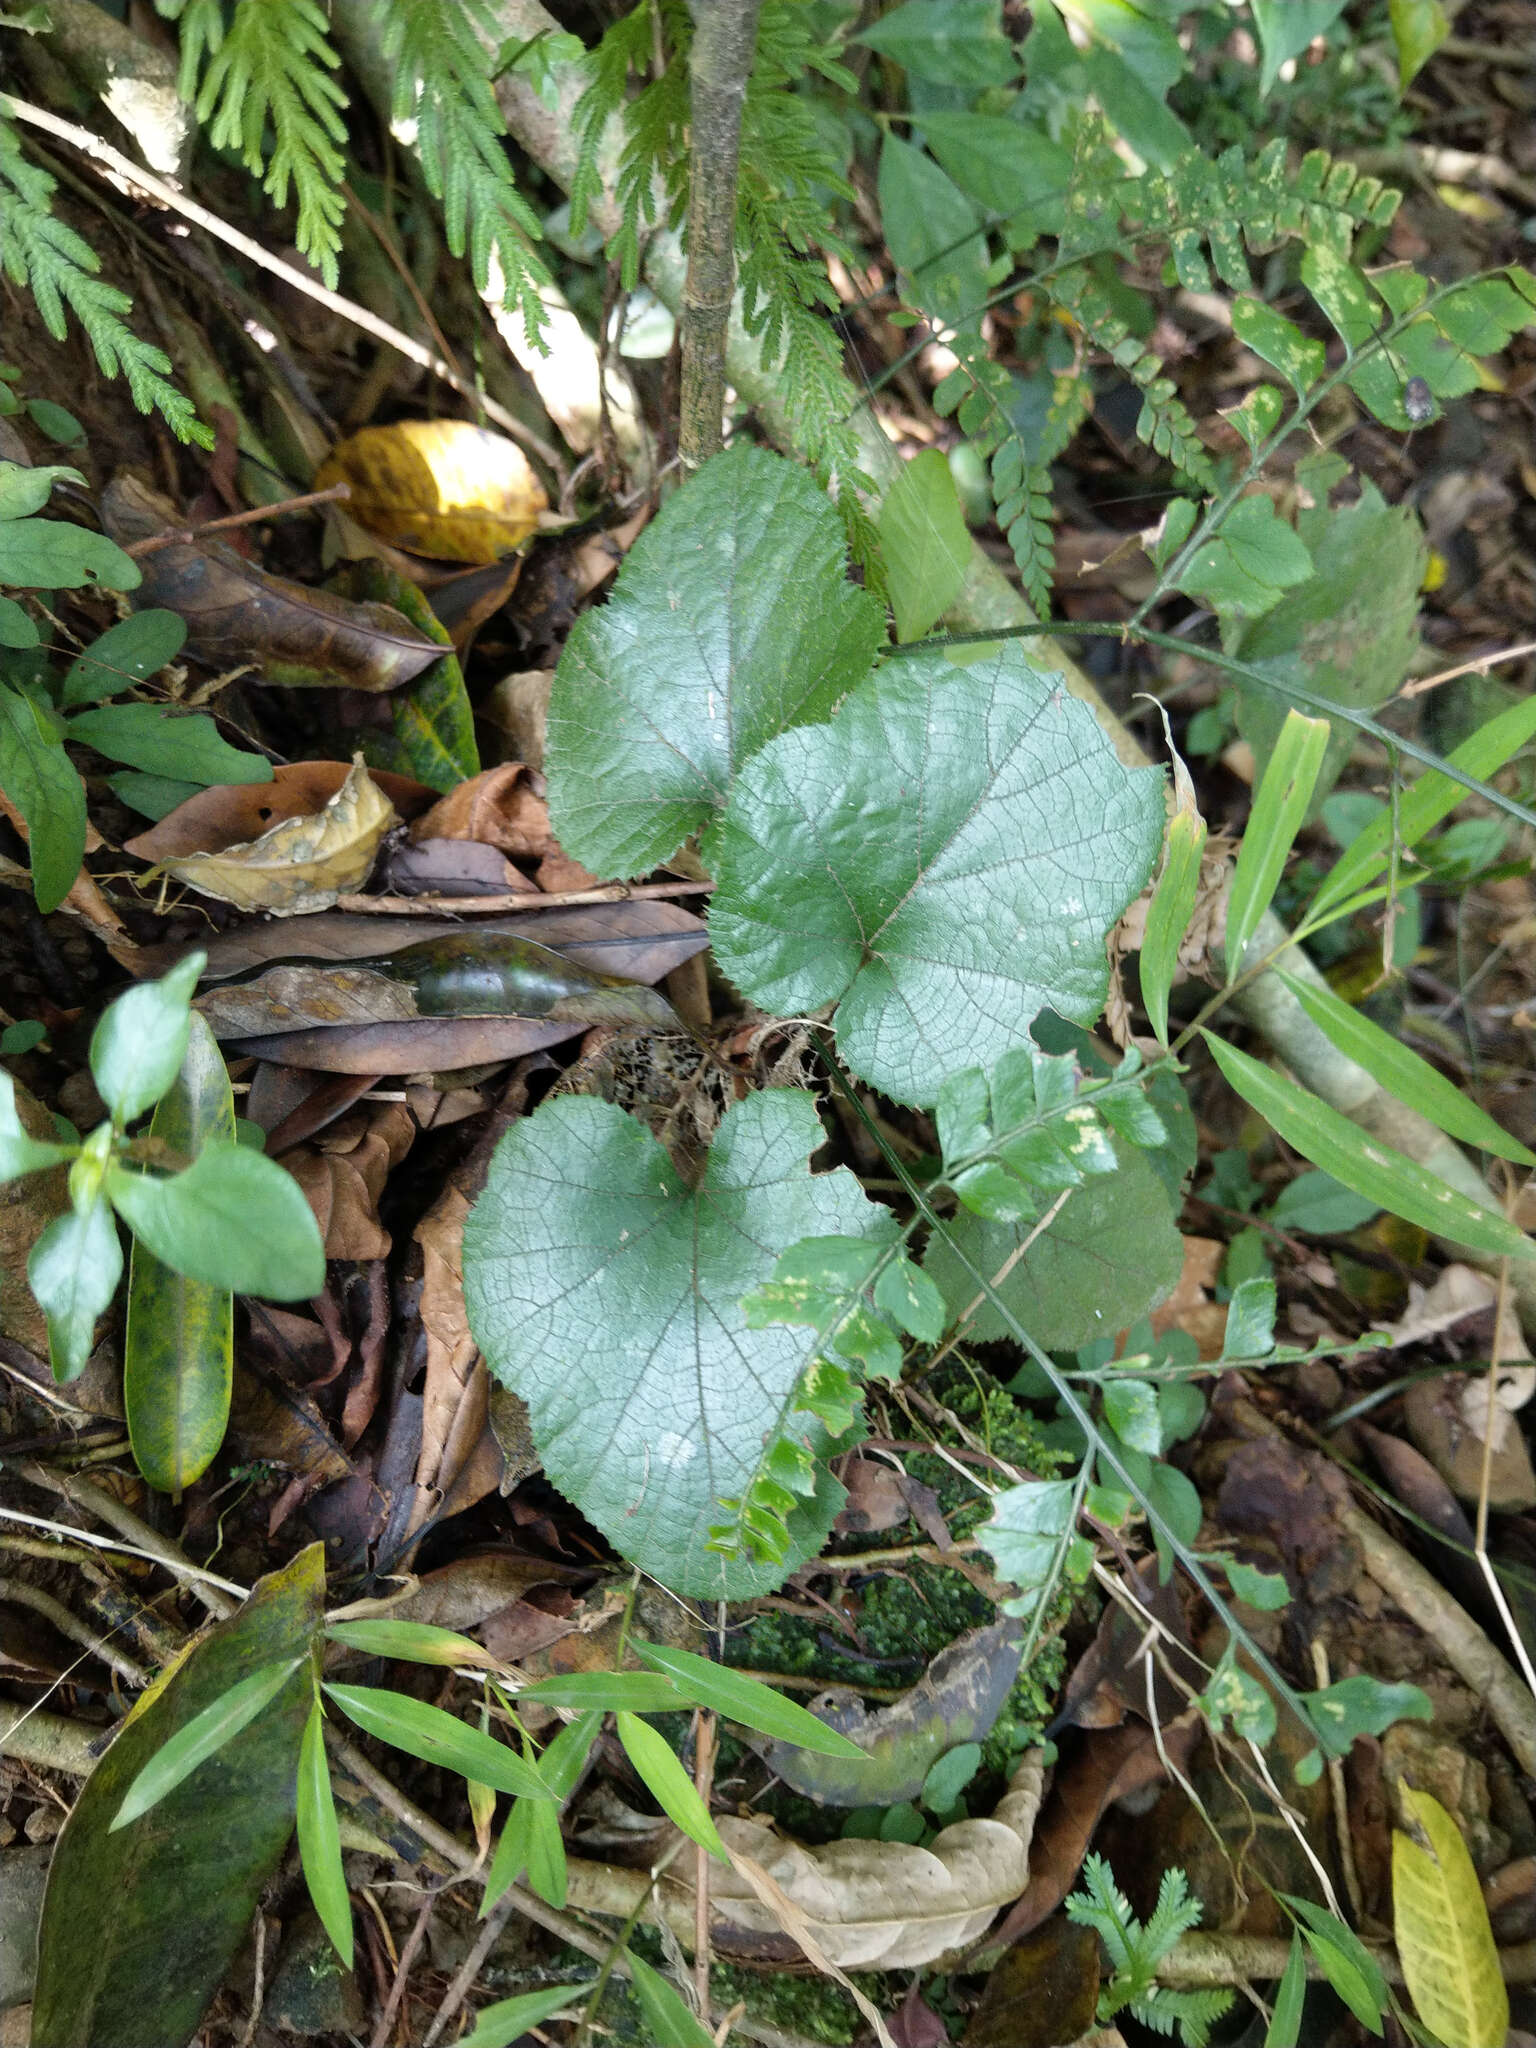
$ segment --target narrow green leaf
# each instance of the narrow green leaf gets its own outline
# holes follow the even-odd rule
[[[1330,734],[1328,720],[1308,718],[1294,709],[1290,710],[1255,795],[1232,882],[1227,916],[1225,950],[1229,984],[1240,971],[1248,943],[1272,900],[1297,833],[1307,814]]]
[[[182,1067],[189,1039],[190,1000],[207,959],[203,952],[194,952],[158,980],[140,983],[115,1000],[102,1015],[92,1036],[89,1055],[92,1077],[118,1128],[131,1123],[170,1089]]]
[[[295,1658],[266,1664],[233,1686],[165,1742],[133,1780],[108,1830],[113,1833],[145,1814],[211,1756],[254,1720],[298,1667],[302,1659]]]
[[[606,1712],[624,1710],[639,1712],[677,1710],[690,1704],[671,1679],[661,1673],[592,1671],[542,1680],[521,1689],[517,1698],[551,1707]]]
[[[56,1379],[65,1383],[82,1373],[91,1353],[96,1322],[110,1304],[122,1274],[122,1251],[109,1203],[100,1197],[82,1214],[73,1210],[50,1223],[35,1242],[27,1264],[28,1283],[47,1320],[51,1365]]]
[[[507,1746],[440,1709],[387,1689],[327,1683],[324,1690],[356,1724],[385,1742],[427,1762],[516,1795],[545,1800],[552,1797],[537,1769],[518,1758]]]
[[[1319,888],[1310,909],[1313,916],[1325,908],[1337,908],[1343,900],[1368,887],[1385,866],[1394,835],[1400,848],[1411,848],[1468,795],[1464,787],[1439,771],[1431,768],[1403,791],[1394,816],[1388,806],[1351,841]],[[1463,773],[1486,781],[1510,760],[1536,735],[1536,695],[1523,697],[1483,725],[1448,756],[1449,763]]]
[[[562,1910],[566,1901],[567,1877],[566,1858],[560,1826],[560,1806],[573,1788],[604,1718],[601,1713],[590,1709],[559,1729],[538,1761],[538,1770],[553,1796],[553,1801],[514,1800],[488,1874],[480,1908],[482,1918],[526,1869],[529,1886],[548,1903]]]
[[[186,1170],[163,1179],[130,1171],[115,1163],[109,1165],[105,1184],[113,1205],[134,1231],[166,1265],[213,1286],[275,1300],[303,1300],[318,1294],[325,1284],[324,1248],[312,1211],[296,1180],[278,1163],[236,1142],[207,1146]]]
[[[338,1822],[324,1746],[324,1723],[321,1707],[316,1700],[305,1726],[298,1764],[296,1826],[301,1862],[312,1902],[345,1968],[353,1968],[354,1942],[351,1911],[342,1859]]]
[[[370,1654],[432,1665],[449,1666],[495,1666],[500,1663],[482,1645],[468,1637],[445,1628],[383,1617],[330,1623],[325,1632],[330,1639]]]
[[[1178,961],[1178,952],[1193,913],[1208,828],[1196,809],[1180,806],[1169,826],[1164,864],[1147,917],[1140,957],[1140,984],[1143,1003],[1158,1041],[1167,1046],[1169,997]]]
[[[689,2007],[671,1981],[628,1949],[626,1954],[636,1995],[652,2048],[714,2048],[714,2037]]]
[[[722,1862],[729,1860],[704,1802],[665,1738],[648,1723],[627,1711],[617,1715],[617,1730],[626,1752],[639,1775],[660,1806],[678,1828]]]
[[[1281,970],[1280,978],[1331,1042],[1401,1101],[1413,1107],[1441,1129],[1464,1142],[1527,1167],[1536,1167],[1536,1155],[1508,1134],[1435,1067],[1327,987],[1305,982]]]
[[[529,2030],[579,2002],[591,1988],[591,1984],[578,1984],[552,1988],[499,2001],[483,2009],[473,2030],[459,2039],[454,2048],[507,2048],[527,2034]]]
[[[106,630],[70,666],[65,674],[61,701],[66,707],[111,697],[154,675],[180,653],[187,637],[187,622],[177,613],[162,609],[148,609],[134,613]]]
[[[1306,1952],[1299,1933],[1294,1934],[1284,1973],[1277,1988],[1269,2026],[1265,2034],[1264,2048],[1298,2048],[1301,2021],[1306,1992]]]
[[[1387,2008],[1387,1988],[1379,1964],[1351,1929],[1314,1902],[1281,1892],[1277,1895],[1301,1922],[1303,1936],[1327,1979],[1344,2003],[1371,2033],[1382,2035],[1382,2018]]]
[[[229,1290],[189,1278],[158,1259],[146,1243],[135,1241],[131,1251],[124,1351],[124,1406],[135,1461],[149,1485],[177,1496],[206,1470],[223,1442],[228,1419],[232,1387],[233,1299]],[[155,1110],[149,1134],[183,1156],[195,1156],[206,1144],[235,1141],[235,1116],[228,1074],[212,1030],[194,1013],[181,1070]]]
[[[630,1646],[643,1663],[672,1679],[687,1702],[713,1710],[746,1726],[815,1753],[864,1761],[868,1753],[813,1715],[762,1682],[689,1651],[630,1639]]]
[[[1453,1188],[1418,1163],[1373,1138],[1330,1105],[1207,1031],[1204,1035],[1220,1068],[1237,1093],[1264,1116],[1285,1141],[1352,1191],[1458,1245],[1491,1256],[1536,1257],[1536,1248],[1524,1233],[1497,1212]]]
[[[903,644],[924,636],[957,598],[965,580],[972,545],[954,479],[945,456],[938,449],[925,449],[908,461],[881,505],[877,524],[898,640]]]
[[[79,776],[65,753],[57,722],[50,709],[19,690],[0,685],[0,783],[21,814],[27,828],[34,892],[39,912],[45,916],[58,908],[81,870],[86,836],[85,792]]]

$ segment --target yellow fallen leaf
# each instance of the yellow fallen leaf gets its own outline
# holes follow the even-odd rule
[[[283,819],[256,839],[208,852],[164,856],[148,874],[170,876],[211,897],[248,910],[288,916],[331,908],[339,896],[359,888],[367,878],[383,836],[399,821],[392,803],[372,780],[359,754],[344,783],[319,812]]]
[[[1443,1806],[1428,1794],[1405,1786],[1402,1794],[1407,1810],[1426,1836],[1427,1848],[1399,1830],[1393,1834],[1394,1936],[1408,1989],[1421,2019],[1450,2048],[1502,2048],[1509,2025],[1509,2006],[1487,1910],[1474,1866],[1458,1827]]]
[[[351,489],[347,512],[367,530],[389,542],[427,556],[470,563],[490,563],[515,551],[536,529],[549,498],[523,453],[512,441],[465,421],[401,421],[389,426],[365,428],[335,446],[315,474],[316,489],[344,481]]]

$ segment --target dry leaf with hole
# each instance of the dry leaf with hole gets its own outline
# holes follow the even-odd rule
[[[919,1967],[983,1934],[998,1911],[1017,1900],[1029,1880],[1029,1851],[1042,1792],[1043,1765],[1039,1751],[1028,1753],[1014,1774],[1008,1790],[991,1818],[969,1819],[942,1829],[927,1849],[900,1842],[842,1840],[811,1848],[782,1836],[761,1820],[724,1816],[719,1822],[719,1832],[733,1858],[749,1858],[789,1900],[827,1959],[842,1969],[902,1969]],[[711,1871],[711,1900],[722,1918],[754,1934],[791,1933],[805,1946],[803,1933],[783,1922],[737,1867],[730,1872]]]
[[[547,494],[521,450],[511,440],[465,421],[401,421],[385,427],[367,427],[336,445],[316,472],[315,485],[319,490],[344,481],[352,492],[346,510],[359,524],[390,543],[432,557],[470,563],[490,563],[515,551],[538,527],[540,514],[548,508]]]
[[[374,693],[400,688],[441,657],[442,647],[424,637],[392,605],[352,600],[267,573],[212,535],[196,541],[173,541],[140,558],[143,579],[132,600],[137,608],[161,607],[179,613],[188,623],[187,649],[218,670],[248,665],[266,682],[296,687],[348,687]],[[102,496],[102,522],[113,539],[125,546],[175,528],[181,523],[172,502],[125,473],[113,479]]]
[[[146,881],[158,873],[170,876],[208,896],[246,910],[288,917],[330,908],[339,897],[359,889],[371,870],[382,838],[398,821],[393,805],[358,755],[340,788],[318,812],[285,818],[251,841],[224,846],[221,850],[157,855]],[[134,845],[143,852],[157,835],[145,834]]]

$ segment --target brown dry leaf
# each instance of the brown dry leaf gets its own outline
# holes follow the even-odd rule
[[[733,1859],[733,1873],[711,1872],[711,1899],[732,1924],[756,1933],[789,1932],[815,1961],[811,1939],[829,1963],[843,1969],[914,1969],[984,1934],[998,1910],[1013,1903],[1028,1884],[1030,1847],[1042,1793],[1043,1767],[1039,1751],[1022,1760],[992,1818],[965,1820],[941,1830],[927,1849],[904,1843],[845,1840],[811,1848],[779,1835],[761,1820],[724,1816],[718,1829]],[[752,1880],[749,1864],[772,1882],[770,1898]],[[793,1918],[783,1915],[783,1899],[793,1908]]]
[[[1094,2022],[1100,1987],[1099,1943],[1095,1930],[1056,1915],[1006,1951],[990,1972],[982,1998],[965,2033],[965,2048],[1062,2048],[1062,2044],[1077,2043]]]
[[[1474,1374],[1450,1373],[1409,1385],[1404,1404],[1406,1421],[1413,1441],[1460,1499],[1470,1502],[1480,1499],[1486,1461],[1489,1507],[1502,1512],[1524,1512],[1536,1507],[1536,1474],[1523,1431],[1497,1397],[1491,1404],[1494,1428],[1484,1440],[1489,1411],[1486,1371]]]
[[[286,1152],[283,1163],[301,1186],[314,1211],[325,1245],[327,1259],[362,1261],[387,1258],[393,1242],[379,1220],[378,1207],[390,1171],[404,1159],[415,1137],[414,1121],[403,1104],[375,1104],[370,1111],[359,1110],[336,1121],[311,1144]]]
[[[390,848],[376,886],[383,893],[411,896],[428,895],[443,897],[497,896],[529,888],[528,879],[495,847],[470,840],[438,838],[415,845],[395,845]]]
[[[489,1425],[489,1379],[469,1329],[462,1279],[462,1234],[471,1203],[451,1183],[413,1234],[423,1254],[423,1276],[419,1307],[426,1348],[421,1444],[415,1474],[417,1498],[406,1527],[411,1534],[435,1512],[460,1512],[499,1487],[502,1474],[501,1452]]]
[[[581,1034],[587,1027],[575,1022],[542,1023],[512,1018],[428,1018],[405,1023],[313,1028],[255,1038],[236,1038],[224,1041],[226,1053],[250,1054],[310,1071],[365,1076],[440,1074],[509,1061],[551,1047]]]
[[[364,527],[391,543],[434,558],[488,564],[516,550],[538,527],[540,513],[548,508],[548,496],[521,450],[513,441],[465,421],[400,421],[385,427],[367,427],[338,444],[316,471],[315,488],[322,489],[340,481],[350,485],[349,514]]]
[[[420,635],[400,611],[381,603],[361,603],[268,574],[213,535],[198,540],[172,542],[139,558],[143,579],[132,600],[137,608],[162,607],[179,613],[189,624],[188,650],[219,670],[251,665],[263,681],[293,687],[348,687],[376,693],[394,689],[412,680],[441,655],[441,647]],[[101,497],[102,522],[113,539],[125,546],[181,525],[173,503],[125,473],[113,479]]]
[[[536,861],[557,850],[544,797],[542,779],[520,762],[511,761],[467,779],[440,800],[412,826],[410,837],[415,844],[435,840],[464,840],[482,842],[517,860]]]
[[[393,805],[358,755],[340,788],[318,812],[285,818],[253,840],[224,846],[221,850],[148,856],[156,862],[145,878],[167,874],[208,896],[243,909],[287,917],[328,909],[339,896],[359,889],[372,868],[381,840],[398,820]],[[144,834],[129,849],[141,852],[156,834]]]
[[[166,857],[219,852],[257,838],[278,823],[319,812],[342,788],[353,771],[353,763],[317,760],[278,765],[269,784],[215,785],[186,800],[145,831],[125,843],[124,850],[148,862]],[[402,818],[412,819],[436,801],[432,789],[405,776],[370,768],[371,777]],[[157,973],[174,964],[182,949],[146,948],[144,952],[145,971]],[[277,951],[287,951],[291,942],[286,934]]]
[[[1224,1346],[1227,1306],[1213,1302],[1207,1290],[1215,1289],[1227,1247],[1223,1241],[1196,1236],[1183,1237],[1184,1259],[1180,1277],[1169,1297],[1150,1312],[1151,1325],[1156,1336],[1176,1327],[1194,1337],[1200,1348],[1200,1358],[1207,1362],[1220,1357]]]
[[[392,1616],[465,1632],[516,1606],[534,1586],[585,1582],[591,1576],[572,1567],[507,1550],[468,1554],[424,1575],[405,1600],[389,1607]]]

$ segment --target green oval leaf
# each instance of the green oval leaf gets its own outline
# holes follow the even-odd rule
[[[131,1251],[124,1349],[124,1407],[135,1461],[147,1482],[158,1490],[178,1495],[207,1469],[224,1439],[232,1388],[233,1302],[231,1291],[189,1278],[159,1260],[144,1242],[135,1241]],[[229,1077],[213,1034],[202,1018],[192,1014],[186,1053],[178,1076],[155,1110],[149,1134],[184,1156],[196,1155],[208,1143],[234,1142],[235,1118]]]
[[[686,1650],[645,1642],[632,1637],[629,1645],[642,1662],[673,1680],[685,1699],[780,1740],[820,1754],[866,1761],[866,1752],[819,1719],[759,1680]]]
[[[440,1709],[387,1689],[326,1683],[324,1690],[356,1724],[385,1742],[421,1759],[502,1791],[536,1799],[552,1798],[536,1768],[520,1759],[505,1745]]]
[[[626,1752],[641,1779],[667,1815],[681,1831],[721,1861],[727,1861],[724,1846],[703,1801],[680,1761],[659,1731],[632,1713],[622,1711],[617,1717],[617,1730]]]
[[[124,592],[137,588],[142,579],[138,564],[106,536],[66,522],[26,517],[0,521],[0,584],[21,588],[70,589],[93,585]]]
[[[325,1754],[323,1713],[317,1700],[306,1722],[300,1749],[297,1782],[296,1832],[306,1884],[316,1910],[345,1968],[352,1969],[354,1950],[353,1927],[333,1793]]]
[[[68,736],[121,763],[170,779],[181,779],[204,785],[261,783],[272,780],[272,764],[263,756],[225,742],[212,718],[202,713],[182,714],[157,704],[107,705],[75,714],[68,722]]]
[[[187,638],[187,623],[179,614],[163,609],[148,609],[134,613],[106,630],[70,666],[65,674],[61,701],[66,707],[112,696],[156,674],[179,654]]]
[[[237,1683],[167,1740],[133,1780],[108,1830],[114,1832],[142,1816],[256,1718],[303,1660],[293,1658],[264,1666]]]
[[[503,2000],[486,2007],[479,2014],[476,2026],[455,2044],[455,2048],[509,2048],[509,2044],[519,2041],[531,2028],[575,2005],[592,1989],[591,1983],[556,1987]]]
[[[963,587],[970,559],[971,542],[953,475],[943,452],[929,447],[907,460],[881,505],[877,525],[898,641],[904,644],[922,637],[954,602]]]
[[[1353,1192],[1455,1244],[1492,1256],[1536,1257],[1536,1244],[1495,1210],[1454,1189],[1423,1166],[1371,1136],[1328,1104],[1206,1030],[1204,1035],[1221,1070],[1236,1092],[1263,1115],[1286,1142]]]
[[[36,1140],[25,1130],[15,1106],[15,1083],[9,1073],[0,1070],[0,1183],[30,1173],[47,1169],[75,1157],[78,1147]],[[29,1049],[21,1045],[5,1049],[17,1051]],[[11,1031],[24,1027],[12,1026]]]
[[[960,668],[939,653],[915,652],[886,664],[875,680],[850,695],[831,723],[783,734],[748,761],[704,853],[719,883],[709,922],[718,962],[739,988],[770,1015],[799,1015],[836,1001],[839,1051],[859,1075],[901,1102],[932,1104],[945,1078],[1030,1043],[1030,1026],[1042,1008],[1087,1025],[1098,1015],[1108,989],[1103,937],[1149,875],[1164,829],[1161,771],[1125,769],[1090,711],[1010,644],[978,665]]]
[[[37,1239],[28,1260],[27,1273],[30,1288],[47,1321],[50,1359],[55,1378],[66,1383],[83,1371],[92,1351],[96,1321],[111,1304],[122,1274],[122,1250],[109,1204],[99,1196],[83,1214],[72,1210],[51,1222]]]
[[[163,1263],[211,1286],[275,1300],[306,1300],[321,1292],[325,1281],[324,1248],[313,1213],[297,1182],[281,1165],[233,1141],[206,1147],[185,1171],[160,1180],[110,1164],[105,1183],[114,1208]]]

